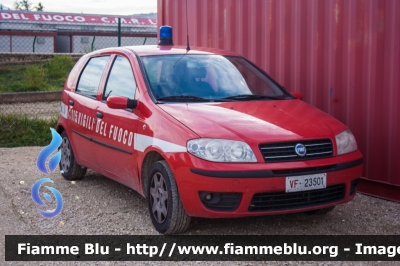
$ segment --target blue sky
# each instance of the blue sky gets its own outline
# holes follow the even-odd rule
[[[77,13],[94,14],[121,15],[130,15],[134,14],[141,13],[157,12],[157,0],[85,0],[32,0],[28,1],[34,6],[39,2],[41,2],[47,12]],[[0,0],[0,3],[7,7],[13,9],[13,7],[15,0]]]

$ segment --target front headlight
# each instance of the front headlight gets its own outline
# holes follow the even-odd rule
[[[357,150],[357,144],[355,139],[352,133],[348,128],[347,130],[337,135],[336,136],[336,141],[338,153],[338,155],[340,155],[352,152]]]
[[[187,144],[187,148],[188,152],[196,156],[206,160],[217,162],[257,162],[256,158],[253,151],[247,143],[239,141],[226,140],[220,139],[214,139],[203,138],[199,139],[189,140]]]

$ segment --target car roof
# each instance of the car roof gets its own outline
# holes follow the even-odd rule
[[[191,47],[191,50],[187,51],[185,46],[169,46],[147,45],[143,45],[141,46],[129,46],[109,48],[104,49],[95,51],[96,54],[103,52],[117,51],[121,49],[127,49],[132,51],[139,56],[163,55],[168,54],[172,55],[173,53],[178,55],[182,54],[202,54],[215,55],[213,54],[220,55],[232,55],[237,56],[237,54],[235,53],[220,49],[200,47]]]

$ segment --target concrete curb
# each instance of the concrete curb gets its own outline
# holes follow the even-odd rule
[[[15,64],[27,63],[36,62],[42,62],[47,61],[53,59],[55,55],[65,55],[70,56],[73,60],[77,61],[83,54],[74,53],[68,54],[60,54],[62,53],[57,54],[51,53],[53,54],[45,53],[0,53],[0,65]]]
[[[53,91],[51,92],[30,92],[8,93],[4,93],[0,94],[0,104],[26,103],[38,102],[42,102],[59,101],[61,100],[62,92],[63,91]]]

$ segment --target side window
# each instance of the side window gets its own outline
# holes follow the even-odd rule
[[[123,96],[132,99],[134,98],[136,89],[136,84],[130,63],[127,58],[121,56],[117,56],[114,62],[109,75],[103,96],[103,100],[106,100],[110,96]]]
[[[76,91],[82,94],[92,97],[96,97],[101,78],[105,67],[110,56],[103,56],[91,58],[85,67],[81,75],[77,86]]]

